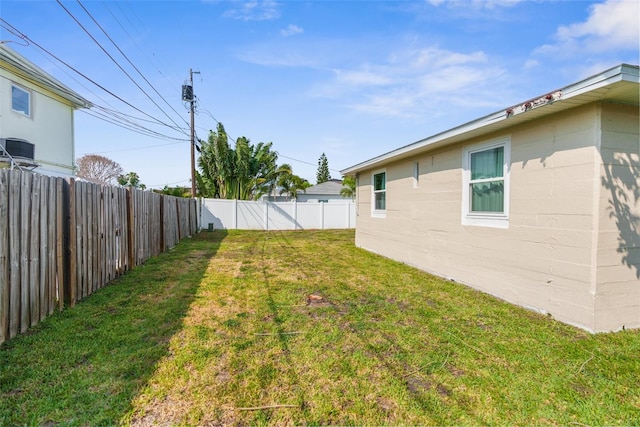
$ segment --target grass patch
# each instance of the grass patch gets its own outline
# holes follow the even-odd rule
[[[206,232],[180,244],[176,249],[147,263],[70,310],[55,315],[30,332],[3,345],[0,350],[0,424],[97,425],[337,425],[636,425],[640,419],[640,331],[593,335],[359,249],[353,246],[353,231],[253,232],[230,231],[229,235]]]
[[[167,356],[172,337],[181,331],[186,314],[196,295],[207,268],[226,234],[219,231],[214,240],[203,238],[207,235],[201,234],[185,242],[129,272],[108,286],[69,309],[56,313],[26,333],[4,343],[0,348],[0,426],[26,425],[71,425],[112,426],[117,424],[124,413],[130,410],[132,400],[152,376],[157,362]]]

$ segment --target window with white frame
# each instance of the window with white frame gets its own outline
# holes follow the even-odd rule
[[[463,202],[462,223],[466,225],[474,225],[507,228],[509,215],[509,175],[510,153],[510,138],[502,138],[485,143],[464,148],[463,161]]]
[[[372,195],[372,216],[384,217],[386,210],[386,171],[381,171],[372,173],[372,184],[373,188]]]
[[[12,85],[12,110],[19,113],[29,117],[31,116],[31,93],[28,91],[16,85]]]

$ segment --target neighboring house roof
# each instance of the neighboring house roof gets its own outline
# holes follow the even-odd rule
[[[639,67],[635,65],[622,64],[608,70],[563,88],[478,119],[357,164],[341,171],[342,175],[353,175],[360,171],[377,167],[389,162],[399,160],[440,147],[452,144],[505,129],[514,125],[526,122],[578,106],[600,101],[616,102],[634,105],[639,105],[639,94],[638,85],[640,81]]]
[[[323,183],[312,186],[307,188],[306,191],[299,190],[297,194],[314,195],[340,195],[340,191],[343,186],[341,180],[330,180]]]
[[[36,65],[1,42],[0,43],[0,67],[20,77],[45,90],[52,92],[70,103],[75,108],[85,108],[90,107],[90,103],[80,95],[47,73]]]

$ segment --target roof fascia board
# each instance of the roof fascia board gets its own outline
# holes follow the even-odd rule
[[[70,102],[77,108],[86,108],[91,104],[79,94],[72,90],[23,56],[0,43],[0,67],[3,61],[6,65],[2,67],[9,71],[43,88],[52,92]]]
[[[626,81],[640,83],[639,67],[626,64],[621,64],[594,76],[588,78],[568,86],[562,89],[563,99],[568,99],[575,96],[613,84],[620,81]]]

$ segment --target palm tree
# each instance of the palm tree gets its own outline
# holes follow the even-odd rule
[[[226,133],[222,124],[218,124],[217,132],[211,130],[207,141],[201,141],[201,147],[198,165],[201,172],[198,172],[196,177],[199,191],[201,196],[215,198],[226,198],[227,193],[227,189],[225,184],[231,175],[231,167],[230,150]]]
[[[201,195],[205,197],[246,200],[259,198],[263,194],[268,193],[274,189],[279,176],[291,173],[291,165],[285,165],[277,166],[278,153],[272,150],[272,143],[259,143],[255,146],[251,144],[249,139],[243,137],[236,139],[235,148],[229,146],[227,135],[222,124],[218,124],[217,131],[211,131],[207,142],[202,142],[201,153],[198,163],[202,173],[197,173],[198,186]]]
[[[357,184],[355,176],[345,176],[343,179],[343,186],[340,191],[340,195],[345,198],[355,198],[356,192],[356,184]]]
[[[278,184],[281,188],[279,194],[281,195],[286,193],[287,197],[295,199],[297,198],[297,193],[301,190],[305,192],[307,188],[312,185],[305,179],[290,173],[281,175],[278,180]]]
[[[191,189],[186,187],[169,187],[165,185],[162,190],[154,190],[154,192],[161,194],[177,197],[186,198],[191,198]]]

